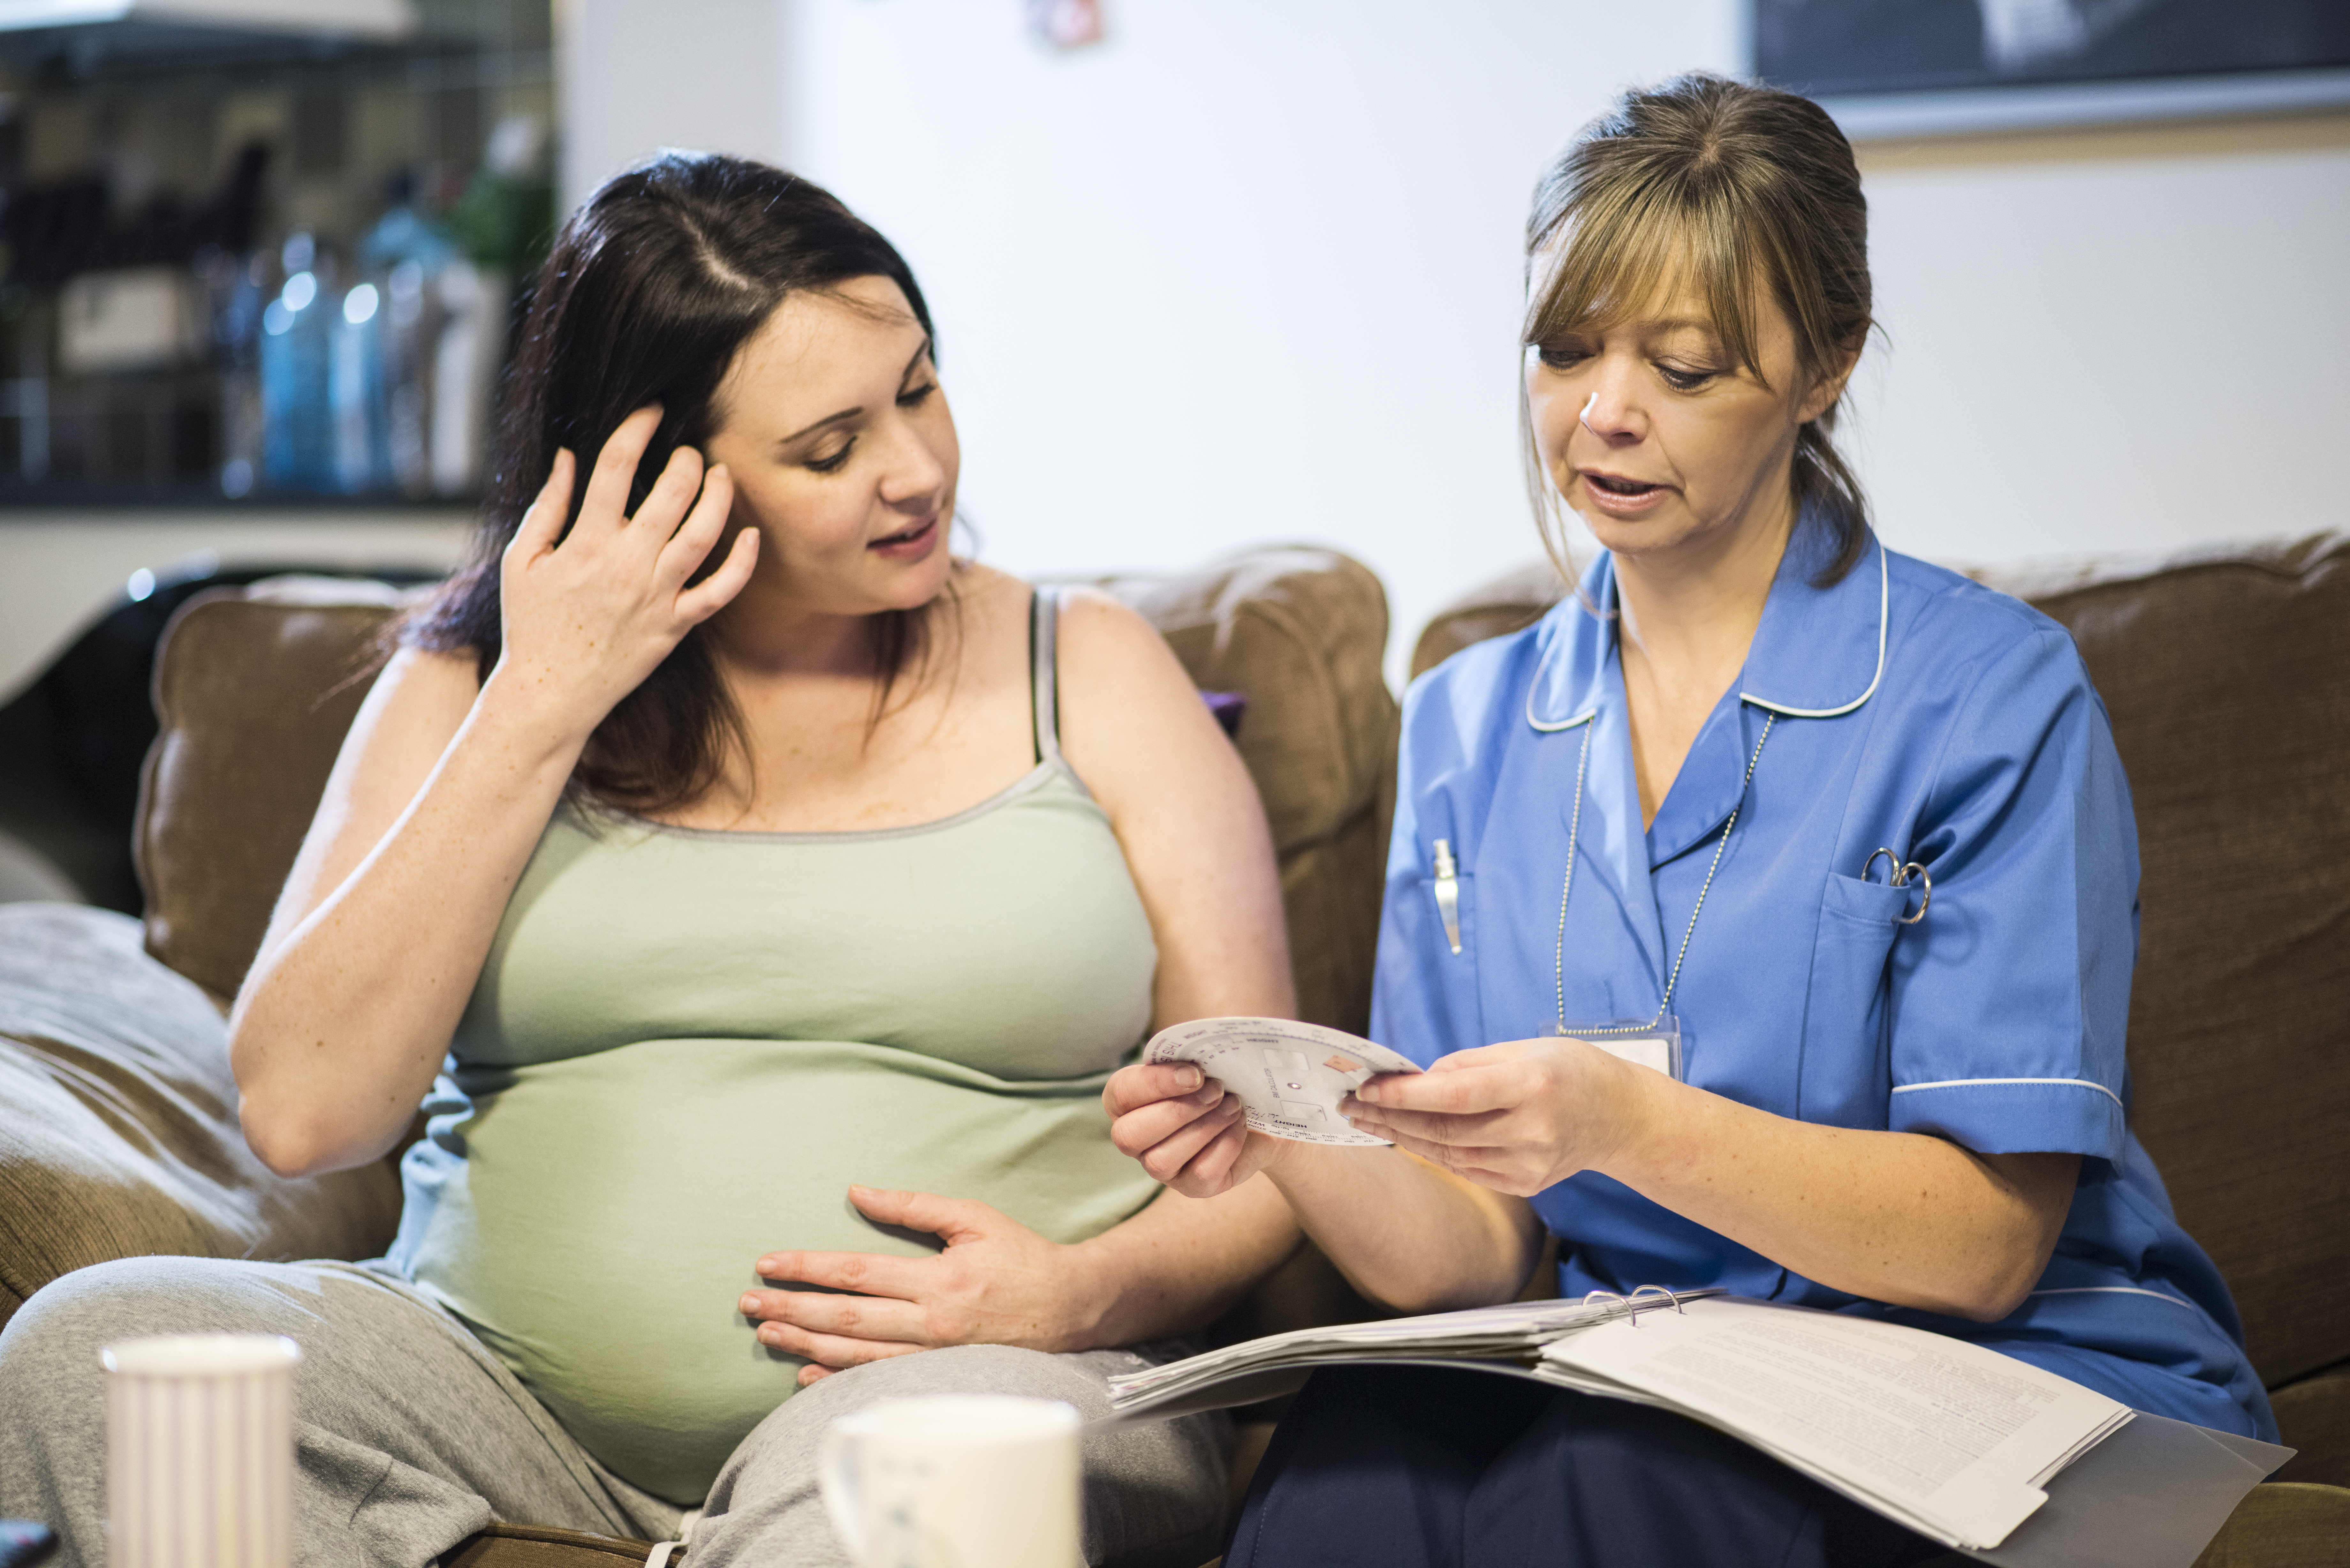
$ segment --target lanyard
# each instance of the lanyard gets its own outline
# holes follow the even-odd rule
[[[1678,951],[1657,1013],[1647,1024],[1576,1030],[1578,1037],[1640,1034],[1655,1029],[1665,1020],[1702,908],[1743,805],[1760,754],[1778,714],[1773,711],[1768,717],[1745,771],[1740,796],[1718,840],[1716,850]],[[1557,1008],[1557,1033],[1567,1034],[1564,997],[1564,943],[1567,909],[1573,884],[1591,734],[1596,720],[1585,723],[1570,826],[1569,852],[1560,906],[1555,973]]]

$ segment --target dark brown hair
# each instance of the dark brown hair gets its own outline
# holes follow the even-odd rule
[[[1630,91],[1583,130],[1537,184],[1525,234],[1529,305],[1522,337],[1528,347],[1639,307],[1681,267],[1689,268],[1728,348],[1758,379],[1756,286],[1766,286],[1794,330],[1799,378],[1832,373],[1873,327],[1865,200],[1850,144],[1825,109],[1794,94],[1695,72],[1650,89]],[[1835,550],[1817,580],[1823,587],[1842,578],[1860,558],[1868,538],[1868,508],[1859,483],[1832,441],[1840,399],[1798,431],[1792,482],[1796,506],[1833,530]],[[1525,421],[1528,478],[1547,549],[1567,569],[1552,488]]]
[[[738,351],[789,295],[872,275],[895,281],[926,336],[932,331],[925,300],[907,265],[889,242],[821,187],[766,164],[723,155],[670,152],[610,178],[569,217],[538,275],[516,355],[505,379],[493,465],[470,564],[399,628],[399,641],[423,649],[473,652],[484,680],[502,654],[501,556],[546,478],[558,448],[570,448],[581,464],[567,533],[584,498],[586,473],[614,431],[635,410],[658,401],[664,415],[636,472],[627,507],[636,510],[678,446],[699,446],[714,431],[714,394]],[[618,805],[659,811],[695,798],[720,777],[729,746],[743,740],[742,719],[721,679],[702,627],[697,627],[598,724],[574,774],[574,784]],[[882,612],[869,618],[881,701],[921,631],[923,610]]]

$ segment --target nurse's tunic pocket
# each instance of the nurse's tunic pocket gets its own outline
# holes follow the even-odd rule
[[[1912,890],[1831,872],[1823,889],[1803,1028],[1802,1064],[1797,1098],[1799,1118],[1823,1124],[1881,1129],[1887,1123],[1890,1072],[1887,973],[1889,955],[1909,909]]]

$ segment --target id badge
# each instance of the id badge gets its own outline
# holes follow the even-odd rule
[[[1557,1034],[1580,1039],[1627,1062],[1660,1072],[1678,1081],[1684,1081],[1681,1028],[1677,1016],[1668,1013],[1653,1022],[1638,1019],[1615,1019],[1580,1025],[1560,1025]]]

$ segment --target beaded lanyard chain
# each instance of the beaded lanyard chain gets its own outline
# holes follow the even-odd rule
[[[1768,716],[1744,774],[1739,798],[1724,827],[1678,951],[1657,1013],[1647,1024],[1577,1031],[1578,1038],[1638,1034],[1656,1029],[1666,1016],[1702,908],[1744,803],[1762,751],[1778,715],[1772,711]],[[1579,757],[1570,830],[1569,852],[1560,906],[1555,973],[1558,1034],[1567,1034],[1564,992],[1564,942],[1567,910],[1574,878],[1591,733],[1596,721],[1586,723]]]

